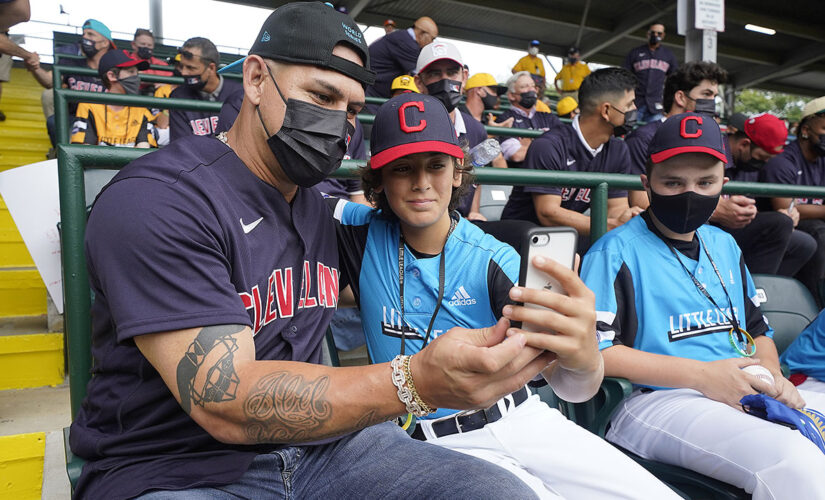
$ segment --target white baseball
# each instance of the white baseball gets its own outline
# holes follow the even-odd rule
[[[773,385],[775,381],[773,376],[770,371],[766,368],[762,366],[757,364],[758,365],[750,365],[743,368],[742,370],[772,385]]]

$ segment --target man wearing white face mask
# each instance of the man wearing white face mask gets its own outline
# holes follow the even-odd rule
[[[528,47],[528,54],[521,58],[512,69],[512,73],[514,74],[520,71],[526,71],[530,73],[534,80],[540,97],[544,95],[545,81],[545,71],[543,63],[539,55],[539,40],[532,40]]]

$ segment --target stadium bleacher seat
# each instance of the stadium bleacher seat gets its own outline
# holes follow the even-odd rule
[[[774,341],[777,347],[777,351],[781,354],[809,323],[817,317],[819,310],[814,299],[808,289],[800,282],[792,278],[781,276],[758,274],[754,274],[753,278],[763,314],[767,317],[770,325],[774,330]]]
[[[512,189],[512,185],[483,185],[478,187],[481,191],[480,207],[479,212],[486,217],[488,221],[499,221],[503,210],[509,198]]]

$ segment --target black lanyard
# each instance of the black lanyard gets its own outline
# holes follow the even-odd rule
[[[703,284],[701,284],[694,274],[690,272],[681,260],[673,246],[666,238],[662,238],[671,251],[678,262],[691,279],[695,286],[731,324],[734,332],[735,332],[740,343],[746,343],[745,336],[742,332],[735,314],[731,298],[724,283],[724,280],[715,263],[711,257],[701,236],[698,231],[695,233],[699,241],[701,247],[712,266],[719,280],[726,297],[728,301],[731,315],[729,317],[709,293]]]
[[[429,322],[423,342],[422,349],[426,346],[429,340],[434,322],[441,306],[444,294],[445,278],[445,255],[446,243],[457,224],[457,220],[450,216],[450,226],[439,259],[439,287],[438,298],[434,312]],[[400,354],[405,355],[405,343],[406,325],[404,317],[404,273],[405,239],[399,227],[398,265],[399,263],[399,275],[401,326],[401,343]]]

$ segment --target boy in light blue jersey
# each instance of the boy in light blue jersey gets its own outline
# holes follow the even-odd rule
[[[470,179],[446,109],[438,100],[424,94],[401,94],[383,105],[376,116],[371,139],[372,158],[362,175],[366,197],[376,204],[378,210],[341,200],[329,200],[338,223],[342,285],[349,283],[361,311],[370,355],[374,362],[394,361],[409,366],[405,376],[418,405],[412,407],[419,417],[413,437],[490,461],[505,468],[526,482],[540,498],[672,498],[675,494],[646,471],[600,439],[565,419],[558,411],[541,402],[526,386],[519,387],[490,407],[468,412],[433,407],[413,393],[427,394],[427,387],[419,387],[417,374],[427,372],[449,374],[415,354],[429,343],[438,343],[445,331],[487,327],[524,338],[539,363],[547,363],[542,375],[560,396],[573,401],[587,400],[595,393],[602,379],[602,363],[596,343],[592,295],[573,271],[547,261],[533,263],[559,280],[569,292],[568,297],[544,290],[530,290],[512,286],[518,279],[520,260],[518,254],[453,211]],[[555,333],[531,333],[508,327],[508,320],[531,322]],[[557,311],[527,309],[514,302],[535,303]]]
[[[596,295],[597,329],[607,375],[628,378],[637,388],[612,417],[607,439],[643,457],[678,465],[735,485],[752,494],[754,499],[795,498],[825,498],[825,455],[798,431],[745,414],[739,400],[760,391],[794,408],[825,409],[825,395],[797,390],[781,373],[773,333],[761,313],[754,286],[739,249],[732,237],[720,229],[705,224],[717,206],[723,183],[726,157],[721,132],[713,119],[696,113],[683,113],[668,118],[657,131],[648,149],[647,172],[640,177],[650,199],[650,209],[597,241],[584,258],[581,277]],[[740,369],[759,363],[773,374],[773,385]]]
[[[825,393],[825,310],[823,310],[814,321],[809,324],[793,342],[789,345],[780,358],[782,362],[788,365],[791,374],[790,380],[796,384],[798,389]]]

